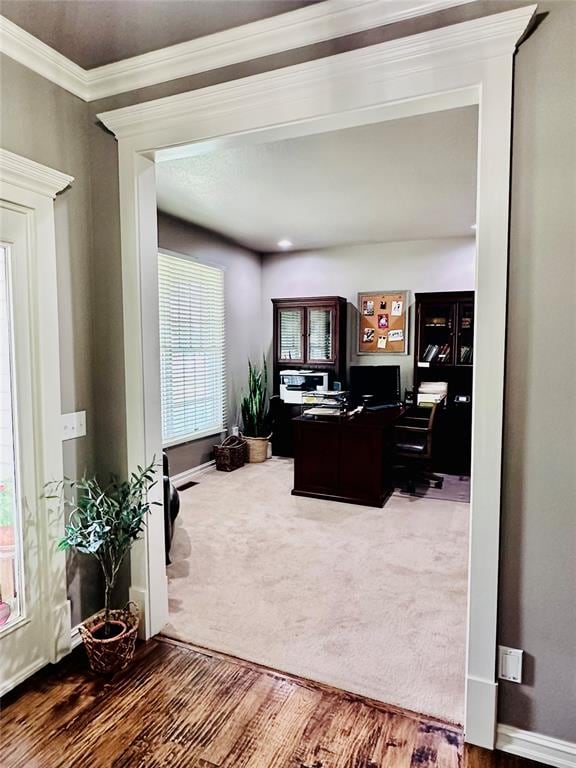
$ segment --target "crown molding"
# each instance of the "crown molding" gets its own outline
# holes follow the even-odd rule
[[[89,84],[86,70],[79,66],[14,23],[0,15],[0,52],[11,58],[52,82],[84,100],[89,101]]]
[[[328,0],[320,3],[210,35],[87,71],[90,88],[90,100],[156,84],[302,47],[471,2],[475,0],[346,0]]]
[[[257,21],[200,38],[88,70],[84,69],[0,15],[0,51],[27,67],[86,101],[94,100],[290,50],[470,3],[477,0],[326,0],[318,4]]]
[[[173,124],[196,118],[201,114],[203,120],[244,109],[248,100],[255,108],[272,102],[281,88],[284,98],[313,100],[324,82],[330,81],[334,99],[340,89],[347,90],[352,79],[364,75],[366,82],[380,82],[424,71],[432,67],[461,65],[466,62],[513,54],[538,6],[530,5],[521,8],[378,44],[229,82],[98,114],[98,119],[119,138],[132,137],[160,129],[167,124]]]
[[[576,743],[565,741],[533,732],[523,730],[515,727],[499,724],[497,728],[497,734],[496,749],[503,751],[556,768],[576,768]]]
[[[39,194],[53,198],[74,181],[74,177],[41,164],[24,157],[0,148],[0,180]]]

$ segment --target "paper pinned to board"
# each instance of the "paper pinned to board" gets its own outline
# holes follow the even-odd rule
[[[397,341],[403,341],[404,337],[404,333],[402,329],[398,329],[394,330],[390,330],[388,333],[388,339],[390,342]]]
[[[381,336],[378,336],[377,347],[379,349],[385,349],[386,347],[387,340],[387,336],[383,335],[379,335]]]
[[[403,302],[401,301],[393,301],[392,303],[392,307],[391,312],[392,316],[400,316],[402,315],[403,307]]]

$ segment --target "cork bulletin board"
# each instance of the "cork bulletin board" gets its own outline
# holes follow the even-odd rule
[[[358,354],[408,354],[408,291],[384,291],[382,292],[363,292],[358,294]]]

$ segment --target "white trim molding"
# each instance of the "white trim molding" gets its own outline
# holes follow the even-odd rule
[[[21,156],[4,149],[0,148],[0,175],[3,181],[33,192],[53,198],[61,191],[73,183],[74,177]]]
[[[56,547],[64,532],[64,511],[61,504],[44,498],[45,483],[63,480],[63,459],[60,435],[61,403],[56,240],[55,236],[54,197],[73,181],[73,177],[0,148],[0,207],[1,231],[12,254],[9,264],[9,283],[14,291],[13,314],[15,393],[18,404],[16,411],[16,439],[22,502],[25,513],[23,535],[24,610],[27,621],[0,639],[2,656],[7,660],[2,669],[0,687],[4,693],[48,662],[56,662],[70,650],[70,606],[67,595],[65,553]]]
[[[90,100],[89,86],[87,71],[57,51],[41,41],[5,17],[0,15],[0,52],[52,82],[86,101]]]
[[[91,69],[84,69],[4,17],[0,16],[0,51],[27,67],[86,101],[90,101],[200,73],[364,31],[469,3],[477,0],[326,0],[317,4],[253,22],[178,44]]]
[[[449,66],[460,65],[480,59],[511,55],[536,9],[536,4],[514,10],[363,48],[253,76],[102,113],[96,116],[120,139],[154,132],[165,127],[182,125],[192,119],[211,120],[227,114],[231,121],[233,113],[244,111],[247,100],[255,107],[275,103],[279,88],[293,101],[316,94],[320,95],[327,80],[331,83],[332,99],[346,98],[351,79],[363,71],[371,84],[421,73],[434,66]]]
[[[157,258],[155,163],[169,156],[183,157],[224,148],[261,143],[475,104],[479,109],[477,212],[476,315],[470,539],[465,740],[486,748],[494,748],[496,725],[496,649],[505,341],[508,252],[508,229],[513,67],[513,56],[537,8],[533,5],[455,25],[191,92],[100,114],[99,118],[119,139],[119,162],[128,465],[148,463],[161,449],[158,318],[156,314]],[[131,563],[132,585],[146,611],[146,637],[160,630],[167,617],[167,589],[162,551],[163,523],[159,516],[151,521]]]
[[[576,743],[566,741],[506,725],[499,724],[497,730],[497,736],[496,749],[557,768],[576,768]]]
[[[197,478],[200,477],[215,467],[215,460],[209,460],[209,461],[197,466],[177,474],[170,477],[170,479],[174,486],[178,489],[187,483],[193,481]]]

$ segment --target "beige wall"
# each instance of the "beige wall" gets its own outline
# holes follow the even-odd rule
[[[94,451],[95,416],[92,393],[92,333],[93,299],[91,288],[91,196],[89,150],[87,135],[87,104],[6,57],[1,56],[1,80],[2,104],[0,130],[0,146],[11,151],[74,176],[75,180],[70,188],[61,193],[55,200],[56,246],[58,265],[58,288],[61,371],[62,412],[87,410],[87,437],[63,443],[64,469],[68,477],[74,478],[93,467]],[[99,573],[97,565],[86,558],[70,556],[68,560],[69,591],[74,624],[98,608]]]
[[[299,296],[340,295],[348,300],[348,362],[354,365],[376,365],[399,364],[401,371],[401,391],[412,386],[413,376],[414,318],[413,307],[414,293],[432,291],[474,290],[475,239],[471,237],[436,240],[345,246],[318,251],[272,254],[263,257],[262,296],[262,327],[267,353],[271,354],[272,336],[272,298]],[[385,290],[409,290],[411,294],[409,355],[357,355],[357,328],[355,311],[358,291]]]
[[[500,641],[526,649],[528,656],[525,685],[500,685],[500,720],[559,738],[575,740],[576,612],[574,608],[576,549],[574,407],[576,401],[574,361],[574,153],[575,3],[566,0],[539,3],[540,12],[547,14],[537,31],[524,42],[517,57],[514,120],[509,329],[505,422]],[[94,327],[94,388],[99,408],[95,442],[98,464],[125,462],[120,262],[115,141],[94,120],[98,111],[192,89],[440,25],[528,3],[481,0],[472,4],[426,18],[251,62],[96,102],[88,106],[94,206],[93,311]],[[1,144],[43,162],[58,162],[80,141],[82,104],[11,62],[7,68],[13,80],[5,91],[11,103]],[[89,224],[87,191],[82,204],[75,204],[69,238],[82,243]],[[75,251],[74,279],[88,289],[87,267],[78,274],[78,263],[85,263],[85,250]],[[83,348],[87,333],[74,329],[72,343],[63,327],[64,349]],[[87,375],[74,370],[74,386],[90,388]],[[75,324],[85,311],[69,293]],[[86,182],[78,168],[60,163],[61,169],[79,176],[78,187]],[[70,258],[64,258],[63,272],[73,272]],[[64,104],[68,119],[57,108]]]
[[[202,261],[223,267],[225,275],[226,338],[227,354],[228,426],[237,425],[239,421],[239,400],[247,379],[247,359],[257,360],[262,353],[261,316],[261,259],[259,255],[173,217],[159,213],[158,222],[158,232],[159,246],[177,252],[191,255]],[[168,450],[171,474],[177,474],[210,460],[213,447],[221,436],[217,436],[196,440]]]

